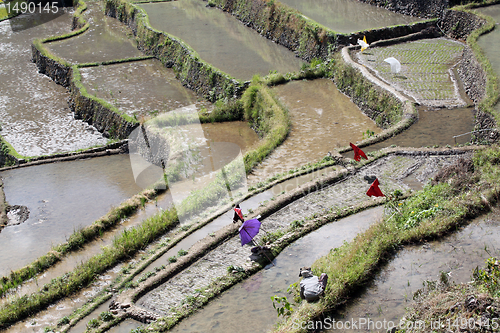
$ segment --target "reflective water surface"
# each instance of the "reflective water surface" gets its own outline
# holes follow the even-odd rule
[[[33,17],[21,15],[15,18],[0,22],[0,58],[2,59],[0,69],[0,117],[2,130],[1,134],[16,150],[20,154],[26,156],[36,156],[76,150],[99,144],[104,144],[107,140],[94,128],[83,122],[75,120],[67,104],[68,93],[65,88],[58,85],[45,75],[39,74],[36,65],[31,62],[31,41],[36,38],[42,38],[69,32],[71,20],[70,14],[59,15],[52,20],[40,25],[26,29],[13,31],[12,26],[23,26],[30,22]]]
[[[422,19],[395,13],[388,10],[367,4],[360,1],[350,0],[279,0],[283,3],[298,10],[304,15],[337,32],[348,33],[357,31],[384,27],[393,25],[408,24]]]
[[[206,7],[206,2],[199,0],[181,0],[170,2],[139,5],[147,12],[151,26],[155,29],[166,32],[180,38],[193,48],[203,60],[238,79],[249,80],[256,74],[267,75],[271,69],[283,73],[298,71],[303,61],[295,57],[293,52],[268,40],[246,26],[230,15],[216,8]]]

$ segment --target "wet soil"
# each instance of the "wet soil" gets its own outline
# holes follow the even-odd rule
[[[291,52],[284,47],[280,46],[261,36],[256,32],[248,28],[231,15],[216,8],[206,7],[206,2],[198,0],[182,0],[173,2],[144,4],[138,5],[147,11],[151,26],[155,29],[166,32],[183,40],[195,50],[203,60],[238,79],[249,80],[256,74],[267,75],[272,69],[282,73],[286,73],[299,70],[303,61],[298,58]]]
[[[357,296],[352,299],[345,308],[339,311],[333,316],[336,320],[343,321],[357,320],[359,318],[369,318],[375,321],[393,321],[398,324],[405,313],[405,308],[413,304],[413,294],[422,287],[428,281],[439,281],[441,272],[445,273],[450,283],[464,283],[471,280],[471,273],[475,267],[482,266],[489,256],[500,256],[500,212],[497,208],[494,213],[474,220],[466,227],[442,240],[430,242],[420,245],[406,247],[401,251],[382,269],[373,282],[369,285]],[[359,332],[366,331],[366,325],[365,329],[353,330]],[[369,331],[377,331],[375,328]]]
[[[421,19],[405,15],[397,14],[388,10],[367,4],[362,2],[347,0],[337,0],[333,1],[321,0],[282,0],[280,2],[296,9],[304,15],[329,28],[337,32],[345,33],[349,33],[358,31],[410,23],[422,20]]]
[[[396,156],[392,155],[376,161],[363,168],[345,180],[312,193],[293,202],[262,221],[262,228],[268,232],[272,232],[287,228],[293,220],[301,220],[308,216],[321,215],[327,212],[360,203],[367,200],[365,193],[370,184],[365,180],[365,176],[377,175],[383,192],[390,193],[397,188],[404,191],[409,190],[408,185],[404,184],[404,179],[412,174],[415,179],[424,182],[432,176],[440,167],[450,164],[455,160],[457,156],[433,156],[429,157],[417,156]],[[150,292],[138,300],[137,305],[165,316],[173,306],[179,305],[189,295],[194,296],[197,289],[208,286],[209,281],[226,274],[228,265],[249,268],[251,264],[248,258],[250,249],[241,246],[239,237],[234,237],[204,256],[195,263],[159,287]],[[260,233],[255,239],[259,243],[264,233]]]
[[[274,88],[274,92],[289,109],[292,126],[289,134],[284,143],[269,155],[248,177],[249,184],[253,184],[279,173],[287,172],[292,169],[310,162],[315,162],[321,159],[336,148],[349,145],[349,142],[361,141],[366,131],[377,133],[381,131],[372,120],[362,113],[360,109],[346,96],[339,91],[331,80],[325,79],[308,81],[295,81]]]
[[[71,19],[69,14],[64,14],[48,22],[29,29],[14,31],[11,25],[20,25],[33,18],[22,15],[12,19],[0,22],[0,56],[2,63],[0,70],[0,119],[2,119],[2,135],[14,148],[20,154],[26,156],[38,156],[67,151],[72,151],[100,144],[106,144],[106,139],[91,126],[81,121],[75,120],[67,104],[68,92],[44,75],[39,74],[35,64],[31,63],[31,41],[35,38],[40,38],[70,32]]]
[[[104,14],[101,3],[92,1],[87,1],[87,9],[84,13],[84,19],[89,22],[90,26],[88,30],[82,34],[65,40],[57,41],[45,44],[48,50],[55,55],[64,59],[72,63],[88,63],[122,59],[143,56],[143,54],[138,50],[132,33],[126,26],[115,19],[109,17]]]
[[[135,115],[140,118],[154,115],[193,104],[198,108],[211,109],[210,103],[200,100],[193,91],[186,88],[175,78],[175,74],[172,69],[166,68],[157,60],[147,60],[141,61],[79,69],[82,75],[82,81],[89,94],[104,99],[122,111],[131,116]]]

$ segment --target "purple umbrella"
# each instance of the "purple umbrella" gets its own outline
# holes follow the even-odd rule
[[[241,240],[241,244],[242,246],[252,241],[253,237],[254,237],[258,234],[261,224],[262,223],[258,220],[256,219],[253,219],[245,221],[239,229],[240,236]]]

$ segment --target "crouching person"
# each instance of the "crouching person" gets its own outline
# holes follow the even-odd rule
[[[311,269],[305,267],[300,269],[299,277],[303,277],[300,283],[300,297],[308,301],[309,302],[318,300],[324,293],[327,283],[328,278],[327,274],[323,273],[321,275],[319,278],[311,273]]]

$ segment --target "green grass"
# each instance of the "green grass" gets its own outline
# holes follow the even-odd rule
[[[8,11],[7,7],[0,7],[0,22],[7,19],[14,17],[21,14],[21,12],[17,13]],[[24,0],[14,0],[10,2],[11,8],[17,3],[18,5],[26,1]],[[0,1],[0,5],[4,5],[7,3],[4,1]]]
[[[401,245],[440,237],[481,213],[489,209],[484,200],[492,204],[498,201],[500,190],[498,185],[500,149],[496,146],[474,153],[474,173],[453,172],[440,183],[429,185],[412,197],[402,202],[390,201],[386,202],[386,211],[392,212],[381,221],[370,227],[367,231],[360,234],[352,241],[332,250],[328,255],[317,260],[312,266],[314,273],[328,273],[330,282],[324,298],[316,303],[303,303],[287,322],[276,328],[274,332],[302,332],[299,328],[293,325],[294,319],[300,322],[318,318],[322,313],[330,311],[343,303],[348,296],[371,279],[382,263],[390,259]]]
[[[388,92],[376,86],[363,76],[363,74],[343,61],[340,55],[336,55],[334,59],[335,63],[333,71],[334,81],[340,91],[351,97],[356,104],[371,118],[374,120],[379,127],[386,128],[393,126],[402,119],[403,109],[403,105],[398,99]]]

